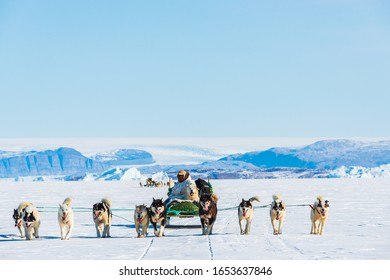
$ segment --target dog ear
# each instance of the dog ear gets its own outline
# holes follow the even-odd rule
[[[329,207],[329,201],[327,200],[325,200],[325,207]]]
[[[242,200],[243,203],[245,201],[243,197]]]

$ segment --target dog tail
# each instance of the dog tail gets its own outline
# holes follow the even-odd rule
[[[218,200],[218,197],[214,192],[211,196],[212,201],[217,204]]]
[[[272,197],[275,202],[281,202],[282,198],[281,194],[274,194]]]
[[[71,197],[67,197],[63,202],[63,204],[68,205],[66,206],[70,206],[73,200]]]
[[[319,195],[318,197],[317,195],[317,200],[320,201],[324,201],[324,200],[323,196]]]
[[[107,205],[109,209],[110,207],[111,209],[112,203],[111,199],[107,198],[104,198],[100,201],[103,203]]]
[[[254,201],[260,202],[260,198],[257,196],[253,196],[255,197],[252,197],[248,200],[252,203]]]
[[[22,213],[25,208],[27,208],[27,207],[32,205],[32,203],[28,202],[21,202],[18,207],[18,213]]]

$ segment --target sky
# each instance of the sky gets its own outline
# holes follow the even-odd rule
[[[321,1],[228,1],[180,1],[21,1],[1,0],[0,6],[0,138],[53,137],[290,137],[389,137],[390,97],[390,3],[386,1],[333,0]]]

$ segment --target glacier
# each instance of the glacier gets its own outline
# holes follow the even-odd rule
[[[97,161],[86,157],[76,150],[71,148],[62,147],[55,150],[20,152],[8,152],[4,151],[0,152],[0,178],[4,178],[24,176],[60,175],[81,175],[87,173],[101,172],[105,170],[110,166],[105,163]]]
[[[112,166],[119,165],[134,165],[147,164],[151,164],[155,163],[152,155],[148,152],[143,150],[135,149],[118,149],[110,151],[98,153],[91,156],[91,159],[98,161],[103,162]]]

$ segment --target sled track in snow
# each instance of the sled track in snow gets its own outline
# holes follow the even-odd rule
[[[272,236],[268,238],[267,237],[266,241],[269,247],[270,247],[277,251],[281,252],[285,250],[292,252],[293,252],[298,255],[303,255],[304,253],[301,249],[296,246],[290,244],[290,243],[283,239],[279,236]]]
[[[143,260],[144,258],[148,253],[150,249],[153,244],[154,240],[154,238],[152,238],[149,243],[147,247],[144,252],[138,260]]]
[[[214,259],[214,257],[212,245],[210,237],[210,235],[207,235],[208,243],[209,255],[209,259],[212,260]]]

